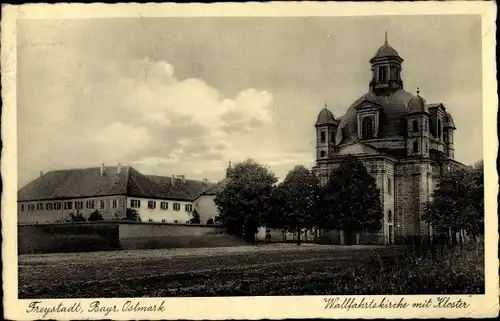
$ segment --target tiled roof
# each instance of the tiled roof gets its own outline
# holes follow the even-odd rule
[[[105,167],[104,175],[101,175],[101,167],[81,169],[58,170],[49,172],[29,183],[18,191],[18,201],[88,197],[115,195],[126,195],[139,197],[187,200],[193,200],[207,189],[211,188],[214,184],[193,180],[150,175],[145,175],[130,166],[124,166],[119,174],[117,167]]]
[[[223,190],[227,183],[227,179],[225,179],[221,181],[214,185],[210,188],[204,191],[201,195],[215,195],[219,192]]]

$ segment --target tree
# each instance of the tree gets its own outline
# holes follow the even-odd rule
[[[467,168],[454,167],[442,176],[432,196],[432,200],[426,204],[422,219],[432,225],[436,232],[443,234],[451,233],[452,237],[459,231],[464,230],[469,234],[473,236],[477,236],[482,234],[484,230],[484,189],[483,176],[484,168],[481,161],[473,167]],[[456,239],[454,236],[451,241],[456,244]]]
[[[96,210],[90,214],[88,218],[88,221],[102,221],[103,219],[103,217],[101,213],[97,210]]]
[[[192,213],[192,218],[190,219],[190,223],[193,224],[200,224],[201,220],[200,221],[200,216],[196,209],[194,209]]]
[[[128,208],[127,207],[124,220],[135,221],[139,222],[141,221],[140,216],[137,210],[136,209]]]
[[[345,240],[345,244],[353,244],[356,233],[364,230],[374,232],[380,229],[383,215],[380,198],[380,190],[377,188],[375,179],[369,174],[362,162],[358,160],[352,155],[348,155],[342,161],[337,168],[332,171],[327,184],[321,189],[319,203],[320,210],[316,219],[319,228],[331,229],[336,228],[344,230]]]
[[[264,222],[264,218],[269,210],[271,194],[273,187],[277,180],[274,174],[266,167],[259,164],[253,160],[249,159],[241,163],[235,165],[227,179],[227,184],[221,191],[217,193],[214,201],[218,209],[220,222],[225,226],[227,233],[241,237],[244,236],[245,240],[255,244],[255,234],[258,228]]]
[[[285,179],[275,190],[275,203],[272,205],[276,207],[272,210],[272,219],[268,220],[271,222],[275,221],[280,222],[283,228],[289,231],[296,231],[298,235],[297,243],[300,245],[300,237],[302,228],[312,228],[314,223],[314,212],[316,208],[319,192],[319,182],[316,176],[310,171],[303,166],[299,165],[289,172]],[[281,214],[281,219],[275,216]]]

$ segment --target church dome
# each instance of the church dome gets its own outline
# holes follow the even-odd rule
[[[428,112],[426,102],[421,96],[417,94],[417,96],[413,97],[408,103],[408,108],[407,113],[411,113]]]
[[[352,104],[342,118],[337,131],[336,140],[337,145],[358,140],[357,112],[356,107],[360,105],[364,100],[381,106],[379,121],[379,138],[394,136],[402,136],[406,135],[406,113],[408,104],[414,96],[410,93],[401,89],[386,95],[382,95],[378,96],[371,91],[363,95]]]
[[[318,126],[328,124],[335,124],[335,120],[333,115],[331,111],[329,111],[325,106],[325,108],[321,110],[321,111],[318,115],[316,124],[314,125]]]
[[[444,118],[444,128],[456,128],[452,117],[450,113],[446,113],[445,117]]]
[[[375,55],[372,59],[388,57],[399,57],[399,55],[397,51],[386,42],[384,45],[379,48]]]

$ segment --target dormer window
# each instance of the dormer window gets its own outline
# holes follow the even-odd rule
[[[362,121],[362,138],[365,139],[369,139],[373,138],[373,122],[371,118],[372,117],[364,117]]]

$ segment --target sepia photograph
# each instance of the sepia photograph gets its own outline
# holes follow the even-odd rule
[[[485,258],[485,163],[494,164],[485,158],[484,109],[497,107],[486,103],[483,53],[484,25],[482,14],[238,16],[159,16],[72,18],[60,16],[16,19],[15,124],[15,194],[17,230],[17,298],[27,302],[23,309],[34,318],[56,318],[64,312],[98,313],[109,318],[115,312],[149,313],[166,311],[169,301],[142,302],[140,298],[321,296],[323,309],[405,308],[412,295],[428,295],[431,299],[412,308],[465,309],[470,305],[457,295],[486,295]],[[100,299],[138,298],[110,305]],[[59,299],[88,299],[83,307],[75,300],[65,303]],[[46,299],[61,301],[49,307]]]

